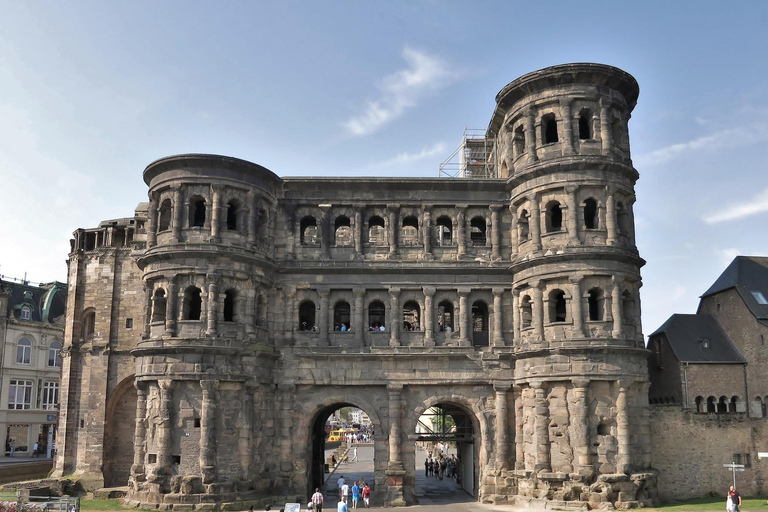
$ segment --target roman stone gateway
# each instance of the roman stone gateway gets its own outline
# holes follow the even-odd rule
[[[375,426],[375,499],[390,505],[414,503],[416,425],[420,414],[437,405],[457,419],[463,486],[479,500],[523,504],[542,500],[628,507],[655,499],[655,471],[651,471],[647,357],[640,325],[640,258],[635,247],[632,205],[637,172],[631,164],[627,124],[638,95],[637,81],[619,69],[599,64],[568,64],[525,75],[501,89],[485,138],[493,150],[485,164],[495,177],[429,178],[281,178],[259,165],[229,157],[192,154],[163,158],[144,170],[150,202],[140,204],[133,216],[75,232],[69,259],[69,284],[61,425],[55,475],[76,474],[86,486],[129,485],[129,503],[178,509],[213,508],[235,501],[308,495],[322,477],[322,439],[326,417],[341,405],[353,405],[365,411]],[[95,322],[87,337],[83,322]]]

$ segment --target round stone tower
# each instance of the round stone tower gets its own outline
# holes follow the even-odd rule
[[[644,264],[635,245],[633,213],[634,185],[638,177],[630,158],[628,120],[638,98],[638,84],[632,76],[616,68],[597,64],[570,64],[551,67],[522,76],[501,89],[488,132],[496,140],[499,175],[506,177],[510,196],[513,286],[514,344],[516,399],[515,475],[518,495],[568,501],[575,499],[592,503],[648,501],[655,493],[655,472],[650,470],[650,429],[647,407],[648,372],[640,318],[640,267]]]
[[[263,167],[234,158],[208,155],[185,155],[163,158],[149,165],[144,172],[150,199],[146,250],[136,256],[145,289],[145,320],[143,336],[131,353],[136,359],[137,414],[134,457],[127,498],[135,503],[199,506],[202,495],[209,501],[224,502],[249,496],[263,490],[254,487],[257,456],[252,438],[260,415],[252,409],[258,404],[268,402],[258,395],[260,384],[272,381],[272,365],[276,358],[273,341],[266,327],[268,296],[274,285],[273,238],[270,226],[281,185],[278,177]]]

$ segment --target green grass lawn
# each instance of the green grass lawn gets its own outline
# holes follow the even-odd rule
[[[725,512],[725,497],[720,498],[700,498],[677,502],[672,502],[663,504],[657,508],[647,510],[657,510],[665,512],[695,512],[718,511]],[[768,505],[765,498],[742,498],[742,504],[741,511],[768,510]]]
[[[88,499],[84,498],[80,500],[80,510],[129,510],[129,508],[124,506],[118,499],[107,500],[101,499]]]

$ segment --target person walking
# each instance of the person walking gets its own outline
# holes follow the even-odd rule
[[[358,451],[356,445],[353,449],[353,454],[352,461],[358,461]],[[355,508],[354,505],[353,503],[353,508]]]
[[[737,490],[736,492],[735,486],[731,485],[727,494],[726,510],[729,512],[739,512],[742,504],[742,499]]]
[[[348,508],[345,497],[342,497],[337,506],[337,512],[348,512]]]
[[[323,505],[324,503],[324,499],[323,495],[317,487],[314,493],[311,498],[311,502],[313,506],[313,510],[316,512],[322,512]]]
[[[31,456],[34,457],[38,457],[38,454],[39,446],[38,442],[35,442],[33,446],[33,451]]]
[[[362,495],[365,508],[370,508],[370,502],[371,490],[370,486],[366,483],[365,484],[362,491]]]
[[[341,490],[344,484],[345,484],[345,480],[343,474],[342,474],[337,481],[338,488],[340,497],[341,497]]]
[[[344,483],[341,488],[341,498],[345,500],[345,502],[348,502],[350,486],[348,484]]]
[[[15,456],[15,442],[12,438],[9,443],[10,458]]]
[[[352,508],[356,510],[360,495],[360,488],[358,485],[357,481],[355,481],[352,487]]]

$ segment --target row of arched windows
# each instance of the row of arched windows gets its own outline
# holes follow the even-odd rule
[[[200,320],[202,315],[202,307],[203,303],[202,290],[198,287],[193,285],[188,287],[184,290],[182,302],[181,319],[193,321]],[[221,320],[225,322],[239,322],[241,293],[234,288],[225,290],[220,296],[222,301],[222,316]],[[153,294],[151,323],[166,321],[167,300],[166,291],[162,288],[157,288]],[[258,299],[260,309],[264,307],[263,301],[263,297],[259,296]],[[257,314],[257,321],[262,316]]]
[[[739,396],[733,396],[729,399],[727,396],[722,396],[718,399],[713,396],[709,396],[706,400],[701,396],[697,396],[695,400],[695,409],[697,413],[716,413],[720,414],[727,413],[736,413],[737,409],[736,405],[739,400]]]
[[[16,364],[25,365],[30,365],[32,361],[32,343],[31,339],[25,336],[20,338],[17,342],[16,347]],[[62,347],[61,341],[52,341],[48,347],[48,354],[47,367],[61,367],[61,358],[60,354]]]
[[[388,245],[385,220],[381,216],[373,215],[367,220],[367,238],[369,243],[373,245]],[[417,216],[405,216],[401,222],[399,240],[402,245],[417,245],[421,243],[419,236],[419,222]],[[334,219],[334,245],[339,246],[350,246],[354,245],[350,218],[342,214]],[[300,222],[300,245],[316,245],[320,243],[320,233],[316,217],[308,215],[302,218]],[[438,246],[453,246],[453,220],[448,216],[444,215],[436,218],[434,239]],[[469,232],[469,241],[472,246],[485,246],[487,242],[487,220],[479,215],[470,219]]]
[[[548,292],[548,310],[545,319],[548,323],[566,322],[568,318],[569,301],[564,291],[560,289],[555,289]],[[603,290],[597,287],[589,290],[586,295],[587,303],[587,320],[592,321],[603,321],[605,317],[605,294]],[[627,324],[633,323],[635,315],[635,305],[633,297],[629,290],[625,290],[621,295],[621,308],[623,321]],[[533,314],[533,300],[530,295],[523,295],[521,299],[521,328],[528,328],[532,326]]]
[[[187,227],[205,227],[207,216],[207,206],[206,199],[201,196],[197,195],[190,198],[187,204],[188,209],[187,222]],[[243,214],[240,201],[233,199],[226,203],[226,214],[222,223],[222,228],[228,230],[237,231],[242,223],[242,218]],[[171,198],[167,198],[159,205],[158,214],[157,232],[165,231],[171,229],[173,206]]]
[[[564,220],[563,211],[560,201],[552,200],[547,203],[545,207],[544,233],[556,233],[564,230]],[[581,204],[583,215],[583,228],[589,230],[602,229],[599,218],[597,201],[591,197],[584,200]],[[619,234],[628,236],[630,229],[630,221],[628,208],[620,200],[616,205],[616,220]],[[518,218],[518,239],[521,244],[530,239],[531,235],[529,226],[530,216],[528,209],[522,209]]]

